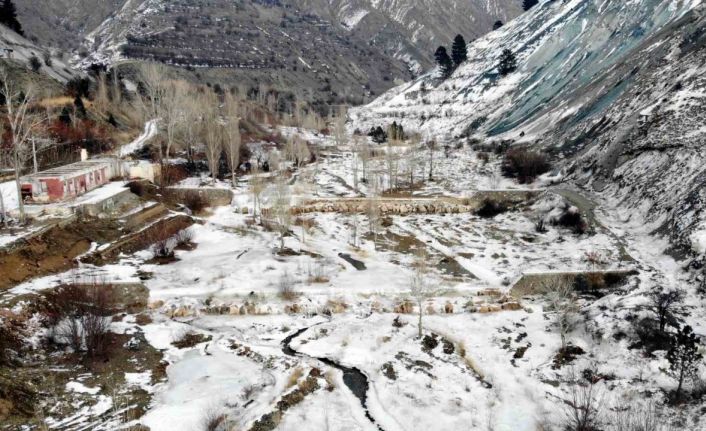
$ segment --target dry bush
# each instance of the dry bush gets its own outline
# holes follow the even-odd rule
[[[218,409],[214,408],[209,408],[204,414],[202,421],[202,425],[201,429],[204,431],[229,431],[227,425],[227,415],[223,413]]]
[[[320,259],[315,262],[314,268],[309,270],[309,283],[328,283],[330,280],[329,276],[328,276],[324,262]]]
[[[209,206],[208,200],[206,198],[196,191],[189,191],[185,193],[182,199],[183,204],[193,213],[199,213]]]
[[[74,282],[60,286],[44,295],[43,314],[49,324],[54,330],[55,336],[61,341],[68,344],[76,351],[85,351],[90,358],[105,356],[110,340],[109,335],[110,317],[115,311],[115,300],[113,296],[113,287],[108,284],[95,281],[85,284],[81,284]]]
[[[293,283],[288,273],[285,271],[280,278],[278,282],[278,293],[279,297],[283,299],[288,301],[292,301],[296,299],[298,295],[294,288]]]
[[[504,213],[508,211],[508,206],[504,203],[500,202],[490,199],[484,199],[479,209],[474,213],[483,218],[493,218],[498,215]]]
[[[584,219],[578,210],[574,208],[569,208],[557,219],[553,220],[553,225],[567,228],[573,231],[575,234],[580,235],[587,231],[588,226]]]
[[[544,154],[525,149],[515,148],[507,151],[504,158],[501,169],[504,176],[511,178],[515,178],[522,184],[533,182],[538,176],[548,172],[551,166],[547,158]]]
[[[0,366],[4,366],[11,367],[15,365],[17,361],[17,353],[21,348],[23,343],[20,335],[23,329],[23,324],[17,320],[8,317],[4,318],[0,318]]]
[[[287,382],[285,389],[289,389],[297,385],[299,380],[303,375],[303,369],[300,367],[296,367],[291,374],[288,379]]]
[[[143,182],[139,181],[133,181],[129,183],[128,182],[127,186],[131,192],[132,193],[140,197],[144,196],[145,194],[145,186]]]
[[[568,399],[564,400],[564,429],[568,431],[598,431],[602,412],[602,398],[597,384],[599,379],[592,379],[582,380],[578,379],[573,371],[570,383],[571,389],[570,395]]]
[[[176,347],[180,349],[191,348],[201,343],[206,342],[211,340],[211,337],[207,335],[197,333],[191,330],[185,330],[180,332],[175,335],[171,344]]]
[[[611,423],[609,430],[614,431],[668,431],[673,428],[668,424],[668,421],[663,412],[654,401],[650,401],[646,404],[634,403],[624,403],[612,408],[613,412],[610,423]]]
[[[189,177],[190,173],[188,168],[182,164],[174,164],[168,163],[163,166],[162,171],[162,186],[170,186],[178,183]]]
[[[194,234],[192,230],[187,228],[177,232],[173,238],[175,242],[177,247],[187,247],[192,244],[192,241],[194,237]]]
[[[165,258],[174,256],[174,252],[171,243],[170,239],[166,239],[164,240],[160,240],[154,243],[152,247],[152,250],[155,256],[156,257]]]

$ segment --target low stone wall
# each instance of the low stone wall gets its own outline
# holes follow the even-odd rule
[[[128,207],[137,203],[138,197],[132,193],[129,189],[125,189],[116,193],[101,200],[80,204],[77,208],[78,212],[83,215],[92,217],[96,217],[102,214],[112,214],[118,212],[123,208]]]
[[[447,214],[475,212],[482,205],[485,200],[491,200],[509,205],[516,205],[528,202],[538,197],[543,191],[507,190],[509,191],[480,191],[467,198],[440,197],[418,198],[379,198],[375,200],[381,214]],[[306,202],[293,208],[293,214],[301,214],[318,212],[323,213],[363,213],[368,211],[371,201],[365,198],[351,198],[345,199],[314,200]]]
[[[558,272],[536,273],[524,274],[511,289],[511,295],[516,298],[524,296],[541,294],[545,293],[547,285],[559,282],[568,282],[577,285],[577,278],[584,277],[587,289],[596,290],[617,285],[621,283],[628,277],[637,274],[637,270],[631,269],[621,270]]]
[[[124,218],[125,223],[124,226],[127,231],[131,231],[144,225],[149,221],[165,215],[169,212],[163,204],[159,203],[142,210],[137,213]]]

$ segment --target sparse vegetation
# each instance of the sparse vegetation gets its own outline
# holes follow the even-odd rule
[[[483,218],[493,218],[498,215],[502,214],[508,211],[509,209],[505,203],[494,200],[487,198],[489,199],[484,199],[480,207],[475,214]]]
[[[76,352],[84,352],[89,359],[95,359],[106,355],[109,344],[109,318],[115,311],[115,301],[112,287],[96,280],[83,284],[75,281],[58,287],[44,294],[43,314],[53,334],[53,340],[61,344],[67,344]]]
[[[548,172],[550,168],[550,164],[547,158],[544,154],[530,150],[521,148],[512,148],[507,151],[504,157],[501,168],[504,176],[511,178],[515,178],[522,184],[532,183],[538,176]]]

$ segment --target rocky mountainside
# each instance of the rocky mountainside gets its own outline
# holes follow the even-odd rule
[[[551,152],[574,181],[614,204],[621,217],[668,235],[675,246],[703,251],[706,247],[703,185],[706,180],[704,146],[706,134],[704,126],[706,86],[703,78],[706,67],[706,13],[701,0],[636,0],[628,2],[605,0],[546,1],[501,29],[469,44],[469,62],[457,69],[449,79],[442,79],[437,70],[390,91],[370,105],[353,112],[353,125],[361,129],[397,121],[409,129],[445,140],[471,139],[489,142],[509,141],[533,146]],[[518,57],[518,70],[505,77],[499,75],[497,65],[502,49],[511,49]]]
[[[405,61],[417,73],[432,66],[434,50],[440,45],[449,45],[452,39],[459,33],[463,34],[468,40],[472,40],[490,31],[497,20],[506,22],[522,13],[521,0],[464,0],[385,0],[381,1],[363,0],[296,0],[295,3],[340,25],[388,53]]]
[[[463,0],[395,0],[380,1],[364,0],[175,0],[91,0],[47,2],[43,0],[24,0],[19,8],[20,18],[30,35],[45,45],[80,51],[82,65],[126,59],[152,59],[200,70],[215,81],[236,82],[251,86],[263,83],[316,95],[317,99],[330,103],[360,103],[391,88],[394,84],[408,80],[431,64],[432,53],[438,44],[449,44],[455,34],[462,33],[471,39],[488,31],[497,19],[505,21],[521,13],[520,0]]]
[[[15,1],[18,11],[19,18],[26,32],[34,41],[43,45],[61,49],[68,52],[78,48],[84,36],[94,29],[125,4],[127,0],[22,0]]]

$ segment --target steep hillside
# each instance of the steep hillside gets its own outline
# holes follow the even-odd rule
[[[16,2],[20,19],[28,36],[37,42],[43,45],[62,49],[69,52],[79,47],[84,36],[96,27],[124,4],[126,0],[24,0]]]
[[[361,101],[369,95],[379,94],[393,85],[395,80],[409,79],[411,75],[404,63],[391,59],[373,47],[322,19],[299,9],[276,2],[236,0],[179,0],[167,2],[163,0],[131,0],[114,16],[107,20],[86,38],[86,47],[91,54],[82,63],[115,61],[124,58],[156,61],[194,69],[221,69],[221,75],[231,74],[231,81],[256,85],[260,83],[271,84],[283,88],[314,92],[315,98],[334,103]]]
[[[15,62],[23,64],[30,69],[30,61],[35,62],[35,67],[37,67],[37,72],[48,76],[54,80],[63,83],[67,81],[78,74],[68,63],[63,56],[54,51],[34,43],[16,33],[5,26],[0,25],[0,50],[4,59],[11,59]]]
[[[411,83],[392,90],[371,104],[352,113],[354,126],[363,129],[376,125],[400,121],[406,128],[447,140],[469,137],[489,141],[509,140],[545,148],[565,160],[570,176],[618,205],[638,223],[649,222],[652,229],[662,228],[678,246],[691,246],[703,224],[702,193],[704,178],[703,130],[705,84],[703,79],[706,18],[701,0],[641,1],[572,0],[565,2],[545,2],[497,32],[493,32],[469,46],[469,63],[461,67],[448,80],[441,80],[436,70]],[[497,73],[498,58],[505,47],[518,55],[518,70],[504,77]]]
[[[470,41],[490,31],[497,20],[506,22],[522,13],[521,0],[491,1],[469,0],[460,2],[455,0],[386,0],[382,1],[362,0],[299,0],[294,2],[340,25],[394,56],[407,62],[416,73],[432,66],[434,50],[440,45],[448,45],[456,34],[461,33]]]

